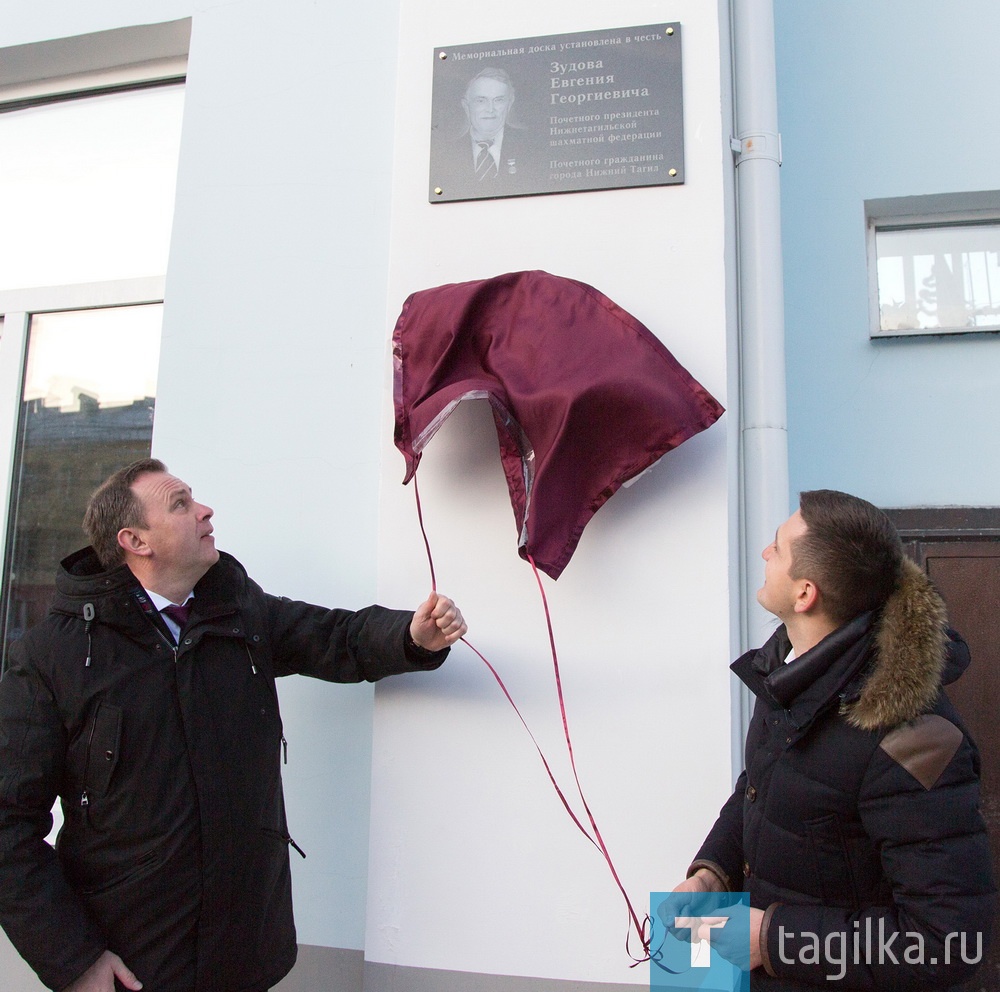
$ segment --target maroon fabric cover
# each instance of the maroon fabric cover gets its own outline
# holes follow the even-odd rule
[[[393,334],[395,442],[407,461],[404,484],[411,480],[425,446],[461,399],[484,398],[491,402],[503,464],[519,534],[519,553],[555,579],[563,572],[591,515],[623,484],[679,444],[714,423],[724,409],[676,360],[663,344],[640,322],[590,285],[539,271],[524,271],[471,282],[446,285],[413,293],[404,304]]]

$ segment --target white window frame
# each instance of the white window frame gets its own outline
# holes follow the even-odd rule
[[[191,25],[189,19],[127,28],[0,49],[0,109],[16,109],[36,103],[87,96],[141,86],[184,82]],[[0,291],[0,465],[0,562],[5,561],[26,357],[30,323],[32,314],[163,303],[165,275],[150,277]]]
[[[974,192],[890,198],[865,201],[866,247],[868,273],[869,335],[870,339],[922,336],[946,336],[1000,333],[1000,323],[995,327],[987,327],[882,329],[879,298],[876,234],[885,231],[923,229],[973,224],[987,224],[1000,226],[1000,191],[978,191]]]
[[[28,100],[68,98],[78,94],[99,92],[130,85],[184,80],[192,21],[188,19],[133,27],[0,49],[0,104],[15,105]]]

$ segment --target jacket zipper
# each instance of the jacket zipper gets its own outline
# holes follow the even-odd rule
[[[87,759],[85,769],[85,773],[89,779],[90,766],[93,748],[93,743],[97,722],[96,715],[92,724],[87,747]],[[89,792],[88,787],[84,785],[80,801],[80,806],[85,807],[89,806]]]
[[[287,832],[283,833],[280,831],[267,828],[262,828],[265,833],[275,837],[287,844],[292,848],[304,859],[307,857],[305,853]]]
[[[154,629],[172,652],[175,664],[177,663],[179,646],[170,642],[160,629],[153,624]],[[249,644],[244,643],[250,664],[251,672],[255,677],[258,673]],[[288,760],[288,743],[282,732],[281,739],[280,737],[283,753],[283,761],[287,766]],[[85,807],[90,802],[85,789],[80,804]],[[305,855],[289,837],[290,844],[304,857]]]
[[[244,644],[250,664],[252,674],[256,676],[258,672],[253,658],[253,654],[249,644],[244,641]],[[287,766],[288,760],[288,743],[282,732],[280,740],[282,746],[283,758],[283,763]],[[295,846],[293,840],[291,845]]]
[[[91,626],[95,616],[95,610],[92,603],[86,603],[83,608],[83,617],[85,621],[85,631],[88,641],[87,655],[85,663],[85,667],[90,667],[92,659],[92,643]]]
[[[170,640],[156,624],[151,621],[149,622],[157,634],[172,653],[175,664],[177,663],[178,657],[178,645]]]

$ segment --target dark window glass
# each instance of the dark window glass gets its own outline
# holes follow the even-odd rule
[[[4,660],[8,645],[46,615],[54,589],[54,575],[60,559],[87,543],[80,526],[87,500],[94,489],[117,468],[150,454],[162,304],[145,305],[32,315],[30,324],[19,426],[5,572],[7,576],[2,604]]]

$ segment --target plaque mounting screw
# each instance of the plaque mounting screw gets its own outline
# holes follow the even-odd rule
[[[446,52],[442,51],[443,52],[439,52],[438,58],[443,61],[444,60],[446,60],[448,56]]]
[[[435,187],[434,190],[435,195],[439,196],[443,194],[443,189],[440,187]]]
[[[666,29],[666,34],[671,37],[674,33],[674,30],[671,26]]]
[[[668,175],[673,178],[677,176],[677,169],[673,168],[669,170]]]

